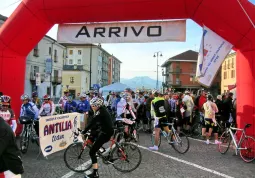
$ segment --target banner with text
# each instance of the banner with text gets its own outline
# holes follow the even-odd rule
[[[186,41],[186,20],[177,20],[175,21],[165,21],[143,22],[131,22],[109,23],[102,23],[80,24],[60,24],[58,28],[58,32],[57,39],[59,43],[73,43],[77,44],[94,43],[123,43],[148,42],[171,41]]]
[[[204,26],[203,34],[201,42],[198,58],[196,75],[198,82],[199,83],[207,87],[210,87],[216,75],[218,70],[220,67],[226,56],[231,50],[233,46],[232,44],[231,44],[215,33],[208,28]]]
[[[80,114],[78,113],[72,113],[68,114],[58,115],[44,117],[40,117],[39,123],[39,127],[40,143],[41,150],[44,156],[47,156],[58,151],[62,150],[66,148],[73,142],[82,141],[82,137],[80,136],[78,137],[73,134],[73,131],[76,131],[78,127],[79,129],[80,127]]]

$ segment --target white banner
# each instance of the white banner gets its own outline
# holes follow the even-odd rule
[[[78,113],[68,113],[70,114],[57,115],[44,117],[40,117],[39,124],[39,128],[40,144],[41,150],[44,156],[47,156],[58,151],[65,149],[72,143],[74,142],[81,141],[82,143],[82,138],[80,135],[78,138],[72,133],[78,128],[80,128],[80,114]]]
[[[197,66],[196,77],[198,77],[198,83],[207,87],[210,87],[216,75],[218,70],[220,67],[226,56],[231,50],[233,46],[232,44],[231,44],[215,33],[208,28],[204,26],[203,35],[202,39],[199,53]]]
[[[186,41],[186,20],[177,20],[175,21],[165,21],[143,22],[131,22],[109,23],[103,23],[81,24],[59,24],[58,30],[57,41],[60,43],[73,43],[77,44],[94,43],[121,43],[148,42],[171,41]]]
[[[41,77],[40,73],[36,73],[36,86],[39,86],[41,83]]]

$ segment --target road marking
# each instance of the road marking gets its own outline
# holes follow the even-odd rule
[[[183,160],[176,157],[170,156],[166,154],[159,152],[152,151],[145,147],[140,145],[138,145],[138,147],[143,149],[154,153],[160,155],[164,157],[169,158],[182,163],[192,166],[205,171],[212,173],[216,175],[223,176],[221,177],[228,178],[234,178],[234,177],[227,175],[211,169],[207,168],[204,167],[194,163]]]

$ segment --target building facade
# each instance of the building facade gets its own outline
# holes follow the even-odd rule
[[[229,91],[229,86],[237,84],[236,83],[236,52],[233,52],[226,56],[226,57],[223,63],[222,62],[221,75],[221,93],[225,93]]]
[[[54,98],[60,98],[61,96],[62,77],[63,63],[65,59],[65,47],[59,44],[51,37],[45,36],[34,48],[27,57],[26,64],[25,87],[25,93],[31,95],[33,91],[37,91],[40,98],[46,94],[50,95]],[[39,72],[41,81],[37,86],[36,82],[37,78],[36,76]]]
[[[62,44],[66,46],[66,58],[63,69],[63,88],[69,87],[69,90],[76,94],[89,91],[96,84],[101,86],[105,86],[111,83],[110,81],[118,81],[120,80],[120,64],[117,69],[114,68],[117,72],[114,80],[112,75],[109,75],[113,69],[112,67],[112,62],[108,59],[112,58],[116,60],[117,62],[122,63],[118,59],[111,55],[103,49],[101,45],[85,44]],[[79,81],[81,83],[71,82],[71,77],[75,81]]]
[[[195,79],[197,63],[198,56],[198,52],[192,51],[193,50],[189,50],[182,53],[172,57],[163,63],[161,67],[163,67],[162,74],[165,79],[162,85],[163,85],[164,88],[174,88],[176,92],[177,91],[181,91],[182,92],[188,89],[188,90],[192,91],[196,91],[202,87],[199,83],[197,83]],[[212,85],[209,90],[216,95],[220,90],[220,72],[219,72],[216,77]]]

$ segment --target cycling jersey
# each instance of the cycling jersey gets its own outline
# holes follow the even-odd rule
[[[13,132],[15,132],[17,127],[17,125],[15,115],[12,109],[8,108],[6,111],[2,110],[0,110],[0,117],[2,117],[12,128]]]
[[[49,116],[53,115],[55,111],[55,107],[53,102],[51,101],[47,102],[44,102],[41,107],[39,111],[39,115],[42,116]]]
[[[68,97],[64,95],[64,96],[61,97],[58,103],[61,104],[61,105],[63,109],[65,105],[68,100]]]
[[[65,103],[64,111],[65,113],[69,113],[76,112],[77,103],[75,101],[69,102],[69,101]]]
[[[156,97],[152,100],[151,107],[151,116],[157,117],[159,119],[165,117],[166,117],[166,113],[165,106],[164,107],[165,103],[164,98],[160,97]]]
[[[85,113],[89,111],[90,109],[90,105],[88,101],[86,100],[82,101],[81,100],[77,106],[77,112],[81,113]]]
[[[36,113],[35,109],[34,111],[34,106],[37,108],[35,104],[28,102],[30,103],[22,104],[20,114],[20,116],[26,116],[30,117],[34,119],[37,119],[38,113]]]

